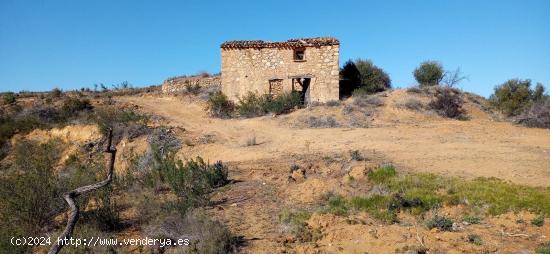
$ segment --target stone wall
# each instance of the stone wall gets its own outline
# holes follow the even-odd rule
[[[305,75],[311,76],[310,91],[309,95],[312,102],[325,102],[339,99],[339,45],[309,46],[305,47],[305,61],[294,61],[294,48],[286,47],[226,48],[222,45],[221,51],[222,65],[221,69],[222,75],[222,90],[230,99],[235,100],[244,95],[249,91],[261,93],[269,93],[269,80],[281,79],[283,83],[283,91],[292,91],[292,76]]]
[[[221,82],[221,76],[206,76],[208,77],[200,76],[192,76],[188,77],[179,77],[168,79],[162,83],[162,93],[166,94],[170,94],[182,92],[186,91],[185,84],[193,85],[197,84],[202,87],[213,86],[220,86]]]

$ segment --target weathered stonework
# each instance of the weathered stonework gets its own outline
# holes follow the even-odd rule
[[[339,41],[333,38],[310,38],[291,40],[284,42],[238,41],[227,42],[221,45],[221,56],[222,60],[221,73],[222,90],[231,100],[236,100],[250,91],[265,94],[271,93],[276,95],[282,92],[301,91],[303,87],[307,88],[306,102],[325,102],[339,99]],[[304,60],[297,59],[295,50],[304,50]],[[309,86],[301,85],[307,80]]]
[[[208,77],[201,76],[179,77],[168,79],[163,82],[162,87],[162,92],[166,94],[172,94],[186,91],[186,85],[195,85],[197,84],[202,87],[213,86],[219,86],[221,83],[221,79],[219,75],[217,76],[206,76]]]

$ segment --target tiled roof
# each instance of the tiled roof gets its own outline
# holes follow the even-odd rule
[[[250,40],[232,41],[228,41],[221,44],[221,48],[226,49],[231,49],[254,48],[288,48],[311,47],[328,46],[335,45],[339,45],[338,39],[331,37],[318,37],[314,38],[308,38],[294,39],[288,40],[284,42],[272,42],[260,40]]]

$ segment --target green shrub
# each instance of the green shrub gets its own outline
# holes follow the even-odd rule
[[[292,92],[288,92],[274,97],[272,96],[268,96],[264,106],[264,110],[271,113],[278,114],[286,113],[290,112],[293,108],[299,108],[303,106],[303,101],[302,101],[300,93],[294,91]]]
[[[43,227],[50,224],[55,216],[65,207],[61,195],[64,189],[57,176],[54,171],[54,168],[57,163],[59,152],[55,142],[51,142],[43,144],[39,144],[32,142],[21,142],[16,144],[15,151],[15,163],[9,175],[2,176],[2,184],[0,184],[0,198],[2,201],[0,208],[0,236],[10,236],[5,238],[0,239],[0,248],[5,251],[10,250],[23,252],[27,246],[12,246],[9,242],[10,237],[39,235]]]
[[[535,251],[537,252],[535,253],[544,254],[550,254],[550,241],[548,241],[542,244],[538,247],[537,247]]]
[[[351,160],[358,161],[363,161],[365,159],[359,150],[354,150],[350,151],[350,154]]]
[[[169,211],[158,215],[155,220],[145,227],[143,234],[150,238],[165,239],[180,239],[184,237],[190,240],[189,246],[164,246],[164,248],[158,245],[154,246],[155,249],[164,249],[171,253],[206,253],[210,254],[227,253],[236,253],[239,241],[237,237],[233,236],[229,230],[221,223],[212,219],[199,208],[182,216],[174,211]]]
[[[52,89],[50,93],[49,93],[52,98],[60,98],[63,94],[62,90],[59,89],[59,88],[56,88]]]
[[[5,104],[14,104],[16,101],[16,97],[14,93],[12,92],[8,92],[3,94],[3,100]]]
[[[392,177],[395,177],[396,173],[395,167],[392,165],[385,165],[377,169],[369,172],[368,175],[368,179],[376,183],[385,183],[389,181]]]
[[[542,227],[544,224],[545,219],[544,215],[540,215],[531,220],[531,224],[536,226],[538,227]]]
[[[531,90],[531,80],[527,79],[526,80],[512,79],[494,88],[494,93],[489,99],[494,106],[499,109],[508,116],[517,116],[530,106],[533,101],[540,100],[544,91],[543,85],[537,86],[536,90]]]
[[[67,97],[63,102],[63,104],[61,108],[62,112],[67,116],[72,116],[72,115],[81,111],[94,109],[88,99],[82,99],[70,97]]]
[[[479,224],[483,221],[482,220],[480,217],[471,215],[467,215],[465,216],[464,216],[462,220],[465,222],[469,223],[470,224]]]
[[[227,166],[224,165],[220,160],[213,165],[208,164],[200,157],[185,161],[177,160],[173,152],[162,155],[158,149],[154,153],[155,166],[152,170],[152,175],[148,177],[151,185],[156,185],[164,183],[168,184],[173,192],[178,196],[178,205],[181,213],[185,214],[189,209],[206,205],[210,202],[209,194],[213,188],[219,187],[229,183]]]
[[[207,167],[207,176],[210,186],[215,188],[218,187],[225,185],[229,183],[228,176],[228,167],[221,162],[223,161],[218,161],[212,165]]]
[[[268,95],[259,95],[256,93],[250,91],[240,98],[236,106],[236,110],[240,116],[247,117],[252,117],[261,116],[266,114],[265,106],[268,99]]]
[[[452,231],[452,229],[453,221],[449,218],[442,216],[436,215],[431,219],[427,221],[426,226],[430,229],[437,228],[443,231]]]
[[[270,113],[279,114],[286,113],[290,111],[295,108],[302,107],[303,103],[301,97],[301,96],[298,92],[294,92],[284,93],[280,95],[276,96],[268,95],[269,94],[259,95],[257,93],[249,92],[244,96],[240,98],[236,106],[236,110],[240,116],[247,117],[252,117],[261,116]]]
[[[227,96],[220,91],[215,91],[217,92],[210,93],[207,102],[207,110],[210,116],[214,117],[223,118],[227,118],[231,117],[234,111],[234,104],[228,100]]]
[[[325,209],[325,213],[326,212],[341,216],[347,215],[349,209],[347,200],[342,197],[341,195],[337,195],[333,193],[328,193],[324,198],[327,203],[327,205]]]
[[[311,230],[306,221],[311,217],[311,213],[306,211],[295,211],[283,210],[279,215],[279,221],[286,224],[290,227],[290,232],[295,235],[296,238],[301,242],[309,242],[318,240],[321,236],[320,232],[313,230]]]
[[[102,133],[107,134],[109,129],[118,130],[123,130],[128,128],[132,124],[136,124],[144,126],[149,122],[149,116],[144,114],[139,113],[130,109],[121,109],[111,106],[102,106],[94,108],[94,114],[92,115],[92,119],[99,127]]]
[[[188,80],[187,80],[184,85],[185,89],[186,92],[194,95],[198,95],[200,93],[201,87],[199,83],[198,82],[194,82],[193,84]]]
[[[469,234],[467,237],[467,241],[470,243],[477,245],[481,245],[483,244],[483,240],[482,239],[479,235],[475,234]]]
[[[389,209],[391,202],[391,198],[387,196],[379,195],[373,195],[369,197],[353,197],[351,200],[351,205],[354,209],[367,212],[372,216],[377,219],[383,221],[387,223],[393,223],[398,221],[396,211]]]
[[[95,209],[84,212],[82,217],[82,222],[94,225],[96,227],[102,231],[106,232],[118,230],[122,227],[122,221],[120,216],[121,206],[116,202],[112,199],[113,193],[113,186],[108,186],[96,191],[92,194],[94,196],[90,198],[95,200],[96,205]]]
[[[358,59],[354,61],[350,61],[346,62],[341,72],[344,79],[349,80],[354,87],[353,94],[370,94],[383,91],[391,88],[391,80],[388,74],[382,69],[373,64],[370,60]]]
[[[442,80],[444,76],[444,71],[443,67],[440,63],[433,61],[425,61],[420,64],[413,72],[415,78],[421,87],[438,85]]]

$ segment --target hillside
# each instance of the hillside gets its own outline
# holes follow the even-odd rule
[[[233,243],[241,253],[365,253],[442,253],[530,253],[548,240],[550,225],[543,220],[550,203],[550,129],[525,128],[507,121],[489,108],[484,98],[464,93],[466,119],[458,120],[441,117],[426,106],[434,95],[429,91],[412,91],[397,89],[369,96],[298,109],[288,114],[246,118],[219,119],[208,116],[204,96],[187,94],[167,95],[149,92],[122,94],[108,98],[98,97],[91,101],[94,110],[56,127],[39,129],[14,135],[10,140],[12,148],[22,141],[45,143],[54,141],[62,144],[55,162],[55,175],[84,177],[86,173],[77,169],[94,170],[96,176],[103,173],[101,148],[105,141],[101,136],[105,121],[112,121],[116,134],[117,159],[115,163],[116,181],[111,193],[117,212],[117,223],[105,228],[104,221],[84,216],[76,234],[81,236],[106,235],[120,239],[151,237],[196,237],[216,246],[229,234],[236,236]],[[178,195],[170,184],[158,180],[153,171],[161,163],[171,163],[156,157],[156,147],[174,150],[176,158],[184,160],[200,157],[211,163],[221,160],[228,169],[228,182],[212,189],[206,203],[195,209],[217,223],[187,214],[182,220],[173,213],[182,207],[171,207]],[[183,248],[133,247],[115,249],[135,253],[179,253]],[[60,213],[43,231],[55,235],[65,223]],[[17,149],[12,149],[2,161],[2,169],[17,163]],[[92,196],[84,211],[92,214],[104,196]],[[19,101],[27,107],[41,105],[39,97]],[[106,252],[106,248],[91,248],[92,253]],[[34,248],[33,252],[40,253],[44,248]],[[93,223],[104,226],[95,229]]]

